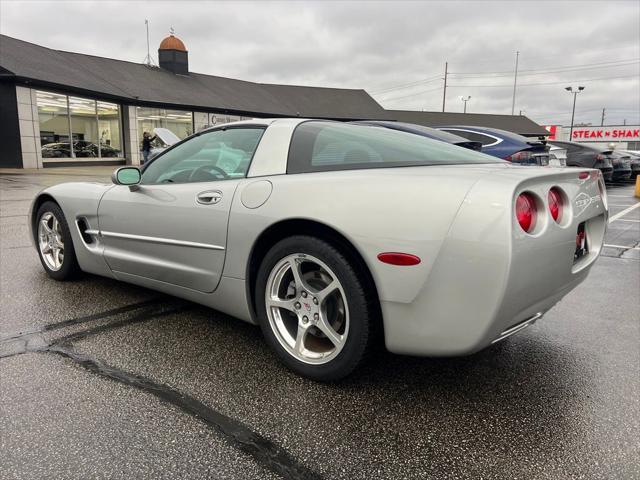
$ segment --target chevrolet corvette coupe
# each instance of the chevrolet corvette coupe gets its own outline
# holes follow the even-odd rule
[[[604,184],[597,169],[519,167],[487,155],[413,134],[379,127],[318,120],[276,119],[239,122],[206,129],[168,148],[141,170],[135,167],[119,167],[112,176],[112,184],[67,183],[49,187],[35,197],[31,212],[32,237],[46,273],[55,280],[66,280],[83,271],[147,287],[196,302],[260,326],[269,345],[289,368],[304,376],[321,381],[336,380],[354,371],[381,340],[391,352],[414,355],[445,356],[471,354],[531,325],[586,277],[602,248],[608,213]]]

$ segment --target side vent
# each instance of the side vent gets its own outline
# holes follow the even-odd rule
[[[87,220],[84,218],[79,218],[78,220],[77,218],[77,223],[79,231],[83,239],[86,244],[90,244],[94,243],[94,239],[87,231],[89,230],[89,226]]]

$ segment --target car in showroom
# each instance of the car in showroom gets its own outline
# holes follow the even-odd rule
[[[415,134],[445,142],[450,144],[477,151],[481,151],[482,145],[480,142],[472,141],[460,136],[425,126],[402,122],[388,121],[358,121],[350,123],[386,128]]]
[[[608,216],[606,192],[598,169],[522,168],[481,153],[406,132],[330,121],[282,118],[236,122],[204,130],[172,146],[140,169],[130,166],[115,169],[110,185],[93,182],[64,183],[46,188],[35,197],[30,212],[31,236],[45,272],[55,280],[68,280],[83,271],[135,284],[196,302],[260,326],[266,341],[285,365],[297,373],[319,381],[339,380],[360,365],[382,340],[390,352],[409,355],[446,356],[471,354],[507,338],[532,324],[586,278],[602,248]]]
[[[101,143],[99,152],[97,144],[83,140],[73,141],[73,156],[83,158],[92,157],[98,157],[99,153],[103,157],[117,157],[121,156],[121,151],[105,143]],[[69,142],[57,142],[43,145],[41,150],[43,158],[68,158],[72,156]]]
[[[438,126],[437,129],[466,138],[471,141],[481,142],[482,146],[482,152],[511,162],[515,164],[545,166],[549,165],[549,148],[544,141],[523,136],[504,130],[485,127],[451,125],[449,126]]]
[[[151,144],[151,149],[149,155],[149,159],[153,158],[161,153],[169,147],[179,142],[181,140],[177,135],[167,128],[157,127],[153,129],[154,138]]]
[[[601,171],[605,181],[610,181],[614,179],[614,171],[616,167],[613,163],[614,158],[612,154],[613,150],[608,147],[603,147],[581,143],[552,140],[548,142],[552,146],[556,146],[567,150],[566,166],[586,168],[595,168]],[[620,172],[625,170],[620,162],[616,162],[619,174],[616,177],[620,176]]]

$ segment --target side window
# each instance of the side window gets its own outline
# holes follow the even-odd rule
[[[262,127],[240,127],[206,132],[188,139],[184,142],[177,145],[154,159],[144,171],[142,177],[142,184],[203,182],[245,177],[251,161],[264,130]]]
[[[297,126],[292,136],[287,163],[287,173],[299,173],[409,166],[444,164],[493,163],[502,162],[496,158],[419,135],[375,126],[358,125],[324,121],[306,121]]]

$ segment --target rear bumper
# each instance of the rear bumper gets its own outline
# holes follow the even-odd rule
[[[614,169],[612,173],[612,180],[623,180],[631,178],[632,172],[633,171],[629,168],[630,169]]]
[[[552,170],[544,181],[533,180],[522,182],[509,198],[524,190],[531,192],[544,202],[550,185],[558,185],[568,196],[564,219],[559,224],[546,215],[531,234],[524,233],[516,223],[510,203],[500,199],[502,185],[495,181],[476,186],[466,199],[419,294],[409,303],[381,301],[387,350],[402,354],[432,356],[453,356],[471,354],[515,333],[538,319],[585,279],[602,248],[607,221],[606,205],[598,192],[597,181],[580,180],[573,168],[555,175]],[[575,260],[577,227],[584,221],[589,253]],[[546,205],[539,211],[546,212]]]
[[[442,357],[467,355],[474,353],[517,333],[540,319],[543,315],[586,278],[590,268],[586,268],[571,276],[571,280],[563,285],[543,292],[542,297],[530,303],[527,297],[504,298],[505,305],[518,304],[520,308],[498,308],[496,313],[487,315],[486,311],[497,305],[488,306],[485,302],[468,303],[462,294],[457,302],[466,303],[462,310],[453,304],[448,307],[457,313],[452,316],[445,313],[436,318],[431,313],[434,309],[428,304],[429,300],[420,299],[412,304],[405,304],[390,302],[381,302],[384,319],[393,319],[393,329],[389,329],[385,321],[385,337],[387,349],[393,353],[409,355]]]

